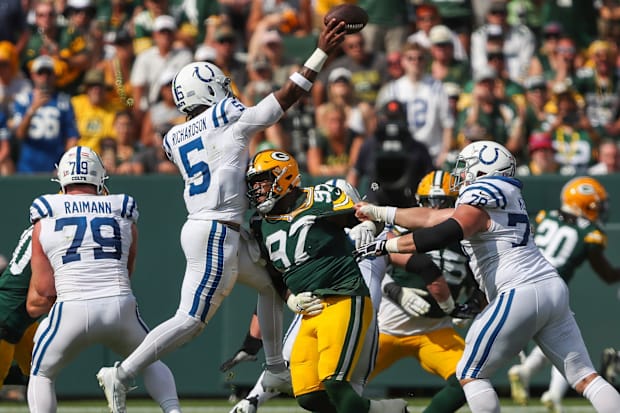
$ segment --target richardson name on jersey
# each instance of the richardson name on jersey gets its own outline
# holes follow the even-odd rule
[[[176,130],[173,132],[170,138],[173,145],[174,145],[196,135],[197,134],[207,129],[206,117],[201,119],[198,119],[194,122],[188,124],[185,128]]]
[[[112,209],[111,202],[105,201],[75,201],[71,202],[68,201],[64,202],[65,209],[65,213],[69,214],[76,213],[91,213],[112,214]]]

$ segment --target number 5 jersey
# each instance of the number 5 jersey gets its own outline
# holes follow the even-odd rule
[[[30,208],[30,219],[33,224],[39,221],[41,226],[39,237],[41,245],[53,268],[58,301],[80,300],[132,294],[127,266],[132,240],[132,224],[138,220],[138,210],[135,200],[130,196],[122,194],[112,195],[74,195],[54,194],[40,196],[34,200]],[[86,282],[84,280],[84,275],[89,275]],[[96,278],[91,277],[96,272]]]

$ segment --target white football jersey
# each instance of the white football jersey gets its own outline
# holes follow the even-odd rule
[[[30,219],[33,224],[40,220],[41,228],[39,238],[41,245],[53,268],[58,301],[82,300],[132,294],[127,267],[129,250],[132,242],[131,226],[138,220],[138,210],[135,200],[130,196],[122,194],[114,195],[74,195],[55,194],[40,196],[34,200],[30,208]]]
[[[536,246],[532,235],[526,206],[521,194],[522,184],[518,179],[495,176],[486,176],[479,179],[461,189],[455,206],[463,204],[484,208],[491,218],[491,227],[486,231],[480,232],[461,242],[464,251],[470,259],[470,266],[478,283],[490,302],[500,292],[522,284],[536,282],[546,278],[559,276],[556,271],[543,256]]]
[[[377,100],[377,106],[381,107],[390,100],[394,99],[405,104],[409,129],[414,139],[426,145],[433,160],[440,153],[442,145],[444,128],[453,128],[455,120],[449,108],[449,101],[444,89],[442,82],[434,79],[429,74],[417,83],[413,83],[406,75],[387,84],[380,90]]]
[[[231,221],[241,224],[247,207],[245,173],[249,160],[248,143],[251,136],[278,121],[283,114],[283,109],[272,94],[259,102],[256,106],[246,107],[235,98],[226,98],[194,118],[180,125],[175,126],[164,136],[163,145],[170,160],[177,165],[185,182],[184,196],[189,218],[195,219]]]

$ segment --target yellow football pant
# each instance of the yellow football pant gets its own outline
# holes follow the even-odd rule
[[[25,331],[20,341],[16,344],[11,344],[4,340],[0,340],[0,389],[2,386],[12,364],[13,360],[17,361],[19,367],[22,373],[26,376],[28,376],[30,372],[31,357],[34,344],[33,338],[39,323],[35,322]]]

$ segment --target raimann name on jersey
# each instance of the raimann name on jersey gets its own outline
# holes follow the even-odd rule
[[[269,215],[259,222],[260,228],[258,232],[261,243],[276,269],[282,273],[285,284],[294,293],[310,291],[319,296],[344,295],[369,296],[369,292],[364,282],[359,268],[352,255],[353,245],[341,226],[332,222],[327,218],[342,214],[354,214],[353,201],[338,188],[324,184],[313,187],[302,188],[303,194],[298,200],[296,208],[286,215]]]

